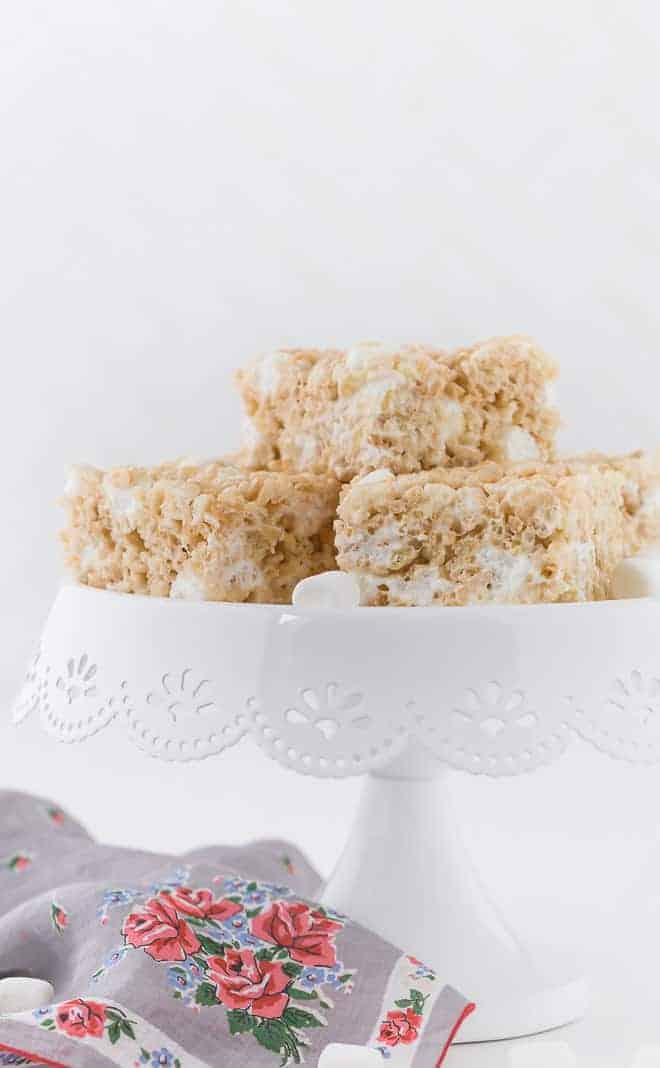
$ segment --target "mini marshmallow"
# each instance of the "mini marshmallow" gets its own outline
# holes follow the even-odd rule
[[[15,976],[5,978],[0,980],[0,1015],[36,1010],[52,1003],[54,999],[54,990],[51,984],[44,980]]]
[[[552,1042],[542,1044],[522,1043],[510,1051],[509,1056],[510,1068],[577,1068],[578,1058],[566,1042]]]
[[[318,1068],[375,1068],[378,1064],[382,1065],[382,1058],[379,1052],[362,1046],[337,1043],[331,1043],[325,1048],[318,1062]]]
[[[293,605],[299,608],[310,609],[350,609],[360,606],[360,588],[356,579],[351,575],[338,571],[328,571],[315,576],[305,578],[297,584],[293,592]]]
[[[612,595],[614,599],[625,599],[649,597],[660,597],[660,550],[657,546],[653,546],[636,556],[622,561],[617,568],[612,578]]]
[[[358,479],[358,483],[364,485],[382,482],[394,479],[394,473],[388,468],[379,468]]]

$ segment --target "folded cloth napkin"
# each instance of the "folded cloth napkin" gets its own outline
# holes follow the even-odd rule
[[[329,1043],[348,1043],[378,1050],[392,1067],[438,1068],[459,1026],[473,1007],[428,967],[334,910],[315,903],[320,877],[296,848],[278,841],[262,841],[243,847],[213,846],[176,858],[96,844],[84,828],[55,804],[23,794],[0,792],[0,976],[31,976],[49,981],[55,989],[55,1003],[40,1009],[0,1016],[0,1064],[50,1065],[61,1068],[103,1068],[109,1061],[124,1068],[275,1068],[279,1065],[315,1064]]]

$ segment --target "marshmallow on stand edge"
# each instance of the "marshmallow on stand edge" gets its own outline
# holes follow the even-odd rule
[[[356,580],[352,575],[339,571],[328,571],[301,580],[294,589],[292,599],[294,606],[305,609],[350,609],[360,606],[360,588]]]
[[[619,564],[613,576],[611,590],[613,599],[625,599],[649,597],[660,597],[660,545],[654,544],[637,555],[624,560]]]

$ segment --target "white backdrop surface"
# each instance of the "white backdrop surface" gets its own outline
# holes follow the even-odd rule
[[[0,340],[3,468],[0,693],[8,700],[58,581],[57,496],[70,460],[104,464],[223,452],[235,444],[240,419],[230,380],[233,367],[256,351],[281,344],[334,344],[369,338],[458,344],[499,332],[532,332],[561,362],[565,447],[622,450],[658,441],[659,346],[660,146],[657,117],[660,14],[650,1],[560,0],[550,8],[521,0],[449,2],[239,2],[151,0],[8,0],[0,29]],[[633,771],[576,748],[564,763],[523,781],[493,784],[455,777],[455,793],[481,862],[501,894],[518,901],[557,905],[574,941],[603,954],[603,929],[633,910],[655,930],[660,771]],[[308,782],[269,763],[249,745],[198,767],[162,767],[102,736],[80,753],[0,722],[1,784],[44,791],[70,805],[106,839],[173,849],[263,833],[296,837],[326,870],[339,849],[359,786]],[[651,943],[635,948],[634,967],[642,976]]]

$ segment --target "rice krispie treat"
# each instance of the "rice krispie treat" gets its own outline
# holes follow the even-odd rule
[[[596,455],[589,458],[621,473],[624,477],[623,496],[625,513],[629,520],[627,524],[627,552],[632,556],[647,543],[660,541],[660,449],[649,453],[640,451],[625,456],[609,457]]]
[[[516,336],[494,339],[450,354],[419,345],[390,347],[367,342],[347,350],[280,349],[259,358],[236,376],[247,415],[247,437],[243,462],[261,468],[275,461],[291,471],[330,472],[343,482],[372,470],[387,467],[397,475],[443,466],[474,465],[486,460],[517,461],[550,458],[559,416],[553,404],[551,384],[558,373],[555,365],[528,337]]]
[[[442,470],[395,477],[388,471],[376,471],[343,488],[335,531],[339,568],[354,574],[361,586],[362,604],[418,606],[487,603],[524,603],[595,600],[608,598],[612,573],[628,550],[630,520],[624,506],[625,473],[603,460],[577,460],[557,463],[501,466],[493,463],[471,468]]]
[[[184,461],[154,468],[124,467],[105,472],[91,467],[74,467],[65,488],[66,527],[62,533],[67,567],[79,583],[101,588],[194,600],[289,603],[293,589],[300,579],[335,567],[332,528],[340,487],[331,476],[245,471],[220,461],[197,464]]]

